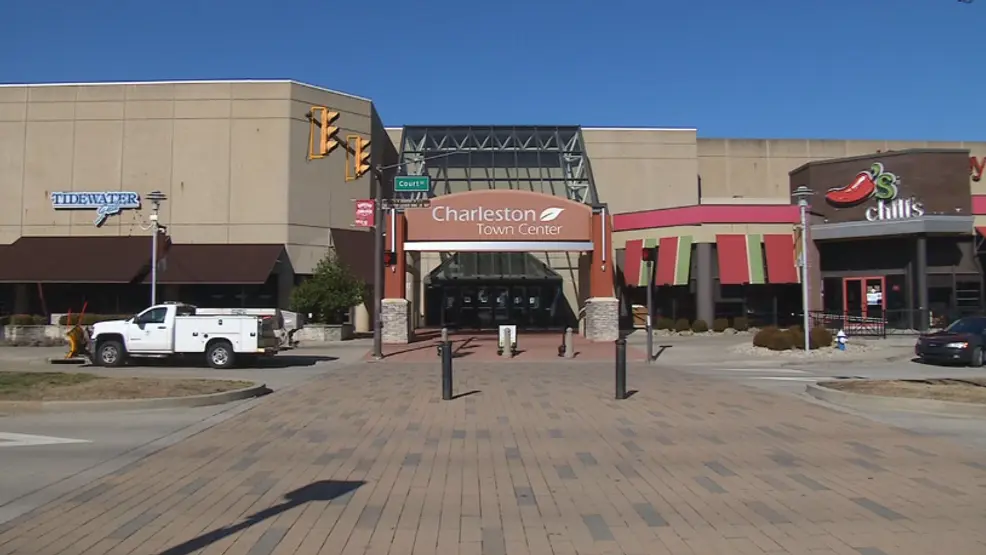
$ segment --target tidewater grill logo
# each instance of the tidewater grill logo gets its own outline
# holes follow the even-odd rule
[[[95,210],[97,215],[93,222],[96,227],[102,226],[109,216],[120,214],[125,209],[137,209],[141,208],[140,195],[135,192],[113,191],[106,191],[102,192],[54,192],[50,194],[53,210],[80,210],[84,209]]]
[[[557,219],[565,209],[558,207],[549,207],[539,211],[532,209],[492,208],[479,207],[464,209],[458,209],[446,206],[437,206],[430,209],[433,221],[440,223],[456,222],[460,223],[475,224],[478,235],[486,237],[511,236],[549,237],[561,235],[564,226],[550,223]]]

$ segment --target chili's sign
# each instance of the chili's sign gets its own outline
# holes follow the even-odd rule
[[[914,197],[900,197],[900,178],[895,174],[887,171],[882,163],[876,162],[869,169],[860,172],[846,185],[831,189],[825,194],[826,202],[836,208],[852,208],[868,202],[876,201],[865,210],[865,219],[871,222],[908,219],[925,216],[924,204]]]

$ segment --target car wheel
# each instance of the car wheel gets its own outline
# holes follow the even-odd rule
[[[971,355],[970,366],[975,367],[981,367],[983,364],[983,350],[979,347],[975,347]]]
[[[122,343],[118,341],[105,341],[100,344],[97,350],[96,357],[96,363],[101,366],[108,367],[118,367],[124,365],[126,358],[126,354]]]
[[[226,369],[231,368],[234,364],[235,358],[232,346],[228,341],[219,341],[210,345],[207,351],[206,355],[209,366],[215,369]]]

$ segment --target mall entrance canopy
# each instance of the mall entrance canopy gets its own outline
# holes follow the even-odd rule
[[[586,254],[588,260],[581,290],[589,292],[585,303],[586,337],[595,340],[615,340],[618,336],[618,302],[614,296],[611,217],[604,206],[593,206],[563,197],[522,190],[486,189],[435,196],[419,207],[386,210],[386,250],[394,253],[394,265],[385,271],[383,310],[381,314],[384,342],[405,343],[411,340],[410,303],[407,299],[408,252],[468,253],[515,253],[575,251]]]

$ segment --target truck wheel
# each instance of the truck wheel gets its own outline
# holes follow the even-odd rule
[[[118,367],[123,365],[126,360],[126,354],[122,342],[111,340],[100,343],[96,351],[96,363],[101,366],[108,367]]]
[[[206,353],[207,361],[210,366],[215,369],[227,369],[232,367],[235,361],[235,357],[232,346],[228,341],[218,341],[209,345]]]

